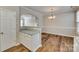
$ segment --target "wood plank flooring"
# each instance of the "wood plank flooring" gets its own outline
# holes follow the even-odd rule
[[[39,48],[39,50],[38,48],[36,52],[73,52],[73,41],[74,41],[72,37],[61,36],[52,34],[44,33],[42,33],[42,47]],[[25,47],[21,44],[21,45],[13,47],[4,51],[5,52],[30,52],[30,50]]]
[[[43,46],[36,51],[43,52],[73,52],[73,38],[71,37],[62,36],[51,34],[46,33],[42,33],[42,44]]]
[[[21,44],[17,46],[15,46],[4,51],[2,52],[30,52],[30,50],[25,47],[25,46]]]

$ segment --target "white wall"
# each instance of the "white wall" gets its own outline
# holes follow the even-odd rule
[[[53,20],[49,20],[47,17],[49,16],[44,16],[43,23],[43,28],[42,32],[45,32],[59,35],[72,36],[76,35],[75,34],[75,13],[73,12],[66,12],[68,13],[64,13],[57,15],[56,14],[56,19]]]

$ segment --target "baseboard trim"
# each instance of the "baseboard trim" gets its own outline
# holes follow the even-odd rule
[[[56,35],[63,36],[70,37],[74,38],[75,36],[76,35],[71,36],[71,35],[59,34],[55,33],[45,32],[41,32],[44,33]]]

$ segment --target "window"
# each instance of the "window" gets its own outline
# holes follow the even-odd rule
[[[79,34],[79,11],[78,10],[76,16],[77,16],[76,20],[77,28],[77,34]]]
[[[37,24],[36,20],[37,20],[35,16],[28,14],[26,15],[22,15],[21,18],[21,22],[20,20],[21,26],[37,26]]]

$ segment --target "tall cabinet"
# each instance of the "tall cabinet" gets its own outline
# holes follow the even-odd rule
[[[14,46],[16,42],[15,43],[16,39],[16,12],[9,9],[4,8],[0,7],[0,51],[3,51]]]
[[[29,50],[34,51],[36,51],[39,47],[43,46],[41,44],[41,29],[40,22],[41,18],[40,20],[41,16],[41,14],[35,11],[25,7],[21,7],[21,12],[20,17],[21,15],[20,24],[20,29],[19,42],[29,49]]]

